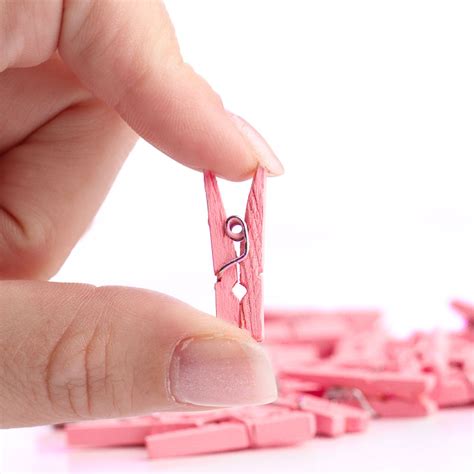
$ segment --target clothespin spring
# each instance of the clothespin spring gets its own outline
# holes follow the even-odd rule
[[[335,401],[339,400],[343,401],[352,399],[356,400],[360,407],[370,414],[372,418],[373,417],[377,417],[377,413],[372,406],[364,394],[360,389],[356,388],[348,388],[335,386],[328,389],[324,392],[324,398]]]
[[[226,236],[230,238],[235,242],[244,242],[244,247],[242,253],[234,259],[228,262],[221,267],[216,274],[217,279],[219,282],[221,278],[224,271],[232,266],[237,264],[243,261],[247,257],[249,250],[249,246],[248,231],[246,223],[238,216],[232,215],[226,219],[224,229]],[[240,227],[240,231],[236,232],[233,230],[237,227]]]

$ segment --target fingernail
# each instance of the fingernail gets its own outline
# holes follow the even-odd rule
[[[264,350],[255,343],[228,338],[210,337],[187,338],[179,343],[174,352],[170,366],[169,381],[169,386],[172,397],[178,402],[188,404],[203,406],[223,407],[237,405],[247,405],[268,403],[274,401],[277,396],[277,388],[271,364]]]
[[[267,171],[270,175],[277,176],[284,173],[284,167],[273,151],[263,137],[247,122],[239,116],[229,112],[231,118],[241,133],[247,140],[256,153],[259,163],[267,169]]]

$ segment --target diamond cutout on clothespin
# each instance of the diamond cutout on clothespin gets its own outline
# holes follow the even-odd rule
[[[247,288],[244,286],[239,283],[241,282],[237,282],[234,286],[233,285],[232,292],[236,297],[240,302],[247,293]]]

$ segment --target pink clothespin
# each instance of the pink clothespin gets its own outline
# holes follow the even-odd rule
[[[281,398],[275,403],[305,412],[310,413],[315,417],[316,427],[316,434],[324,436],[333,437],[339,436],[344,434],[364,431],[368,426],[371,417],[370,413],[363,409],[334,402],[327,399],[310,395],[300,395],[294,394]]]
[[[65,425],[65,432],[69,446],[94,447],[136,446],[145,444],[145,438],[151,433],[154,420],[153,416],[145,416],[126,419],[118,419],[87,421]]]
[[[204,178],[207,201],[214,271],[217,281],[215,285],[216,301],[216,312],[217,316],[240,327],[248,330],[257,341],[263,341],[263,304],[262,283],[263,261],[263,234],[264,192],[266,172],[264,168],[260,167],[256,171],[248,198],[246,212],[244,220],[237,216],[226,217],[216,178],[214,174],[208,171],[204,172]],[[246,294],[239,300],[233,292],[233,288],[239,282],[246,290]],[[236,254],[234,243],[240,243],[240,254]]]
[[[320,385],[316,382],[294,378],[290,378],[279,376],[278,381],[278,388],[279,392],[282,396],[299,395],[310,393],[320,393]]]
[[[371,370],[382,370],[386,368],[388,363],[386,351],[388,338],[386,334],[379,329],[370,331],[362,331],[341,337],[334,347],[330,359],[331,364],[347,368],[361,368]]]
[[[159,458],[231,451],[252,448],[260,448],[293,445],[311,439],[315,432],[315,424],[314,419],[310,414],[279,409],[271,409],[265,413],[240,411],[236,411],[234,415],[222,422],[206,424],[202,426],[177,431],[154,434],[146,438],[147,451],[150,458]]]
[[[466,374],[460,369],[452,369],[444,373],[439,374],[436,386],[431,395],[440,407],[451,407],[471,404],[474,400],[474,387],[467,374]]]
[[[329,310],[307,307],[270,307],[265,310],[266,319],[273,321],[300,322],[308,322],[315,321],[323,324],[336,321],[346,324],[348,328],[353,330],[374,328],[380,322],[381,314],[379,310],[369,308],[365,309],[357,309],[345,308]]]
[[[156,422],[151,426],[151,434],[154,434],[202,426],[206,424],[219,422],[228,421],[230,417],[228,409],[219,409],[206,412],[174,412],[160,413],[155,415]]]
[[[297,367],[285,370],[286,375],[319,383],[325,397],[349,402],[360,406],[370,413],[384,417],[417,416],[423,416],[433,413],[437,407],[434,401],[429,397],[434,388],[436,380],[432,374],[373,371],[325,366],[323,367]]]
[[[234,422],[225,422],[221,423],[214,423],[198,427],[175,431],[155,434],[151,435],[146,438],[146,445],[149,457],[153,459],[171,457],[222,452],[243,449],[249,447],[247,432],[246,428],[242,423]]]
[[[275,407],[268,407],[268,413],[264,413],[260,416],[241,416],[235,417],[246,426],[249,436],[250,447],[270,447],[289,446],[297,444],[310,439],[315,436],[315,421],[313,417],[306,413],[282,410],[276,410]]]
[[[67,439],[69,446],[92,447],[108,447],[144,445],[147,436],[158,433],[173,432],[202,426],[209,423],[226,420],[230,418],[225,410],[215,410],[210,412],[198,413],[168,413],[119,419],[97,420],[66,424],[65,429]]]
[[[269,344],[265,343],[265,346],[272,362],[273,368],[278,372],[279,367],[283,367],[290,362],[295,363],[309,363],[317,361],[319,356],[318,350],[316,346],[308,344],[300,344],[290,343],[286,344],[272,343]],[[266,332],[268,337],[267,330]]]

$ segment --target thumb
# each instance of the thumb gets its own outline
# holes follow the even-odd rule
[[[171,22],[161,1],[119,2],[108,0],[65,0],[59,47],[60,54],[81,81],[97,96],[116,109],[137,133],[177,161],[196,169],[209,169],[226,178],[237,180],[249,177],[260,162],[272,175],[282,174],[283,168],[271,149],[255,130],[240,118],[226,112],[219,97],[202,78],[183,62]]]
[[[263,349],[245,332],[222,321],[202,313],[172,298],[149,291],[122,287],[94,287],[89,285],[35,282],[0,282],[0,351],[2,355],[0,366],[0,427],[35,425],[96,418],[129,416],[163,410],[181,411],[244,404],[259,404],[272,401],[276,396],[276,387],[270,363]]]

